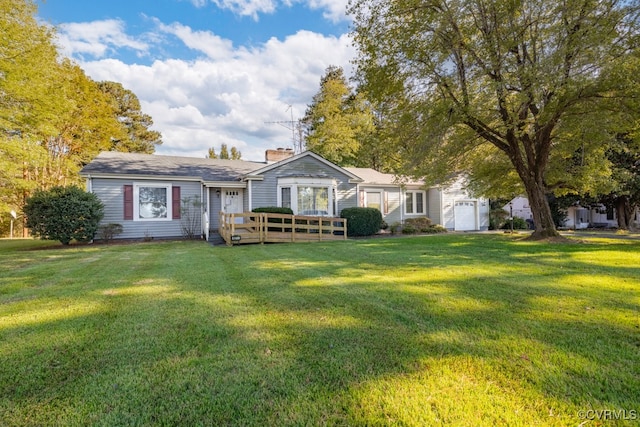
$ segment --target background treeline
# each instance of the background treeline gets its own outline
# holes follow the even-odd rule
[[[55,29],[36,20],[37,6],[30,0],[0,0],[0,235],[7,235],[12,210],[19,215],[26,198],[36,190],[81,183],[78,174],[81,167],[103,150],[154,153],[156,145],[162,143],[160,133],[149,129],[153,123],[150,116],[142,112],[138,98],[134,93],[115,82],[98,82],[91,80],[76,63],[59,55],[55,43]],[[20,217],[15,225],[20,234],[22,221]]]

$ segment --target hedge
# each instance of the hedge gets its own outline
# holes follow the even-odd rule
[[[341,217],[347,219],[347,230],[348,236],[368,236],[378,233],[382,227],[383,221],[381,212],[377,208],[357,207],[352,208],[346,208],[342,210]]]
[[[254,213],[271,213],[286,214],[293,215],[293,213],[292,209],[284,207],[277,207],[271,206],[273,207],[263,207],[255,208],[251,211]]]

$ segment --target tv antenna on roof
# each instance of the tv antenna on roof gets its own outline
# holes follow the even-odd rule
[[[292,132],[292,142],[295,154],[302,152],[303,146],[303,133],[301,121],[300,119],[296,120],[293,119],[293,109],[290,103],[285,111],[290,111],[291,116],[291,120],[285,121],[268,121],[264,123],[271,124],[278,124],[288,129]]]

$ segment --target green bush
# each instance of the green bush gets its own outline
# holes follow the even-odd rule
[[[110,223],[105,225],[100,226],[98,230],[98,237],[107,243],[115,237],[123,232],[123,225],[116,223]]]
[[[405,223],[402,228],[402,233],[405,234],[416,234],[418,231],[418,229],[413,225],[409,223]]]
[[[413,234],[422,233],[431,234],[438,233],[447,232],[446,228],[438,224],[432,224],[431,218],[423,217],[419,218],[412,218],[406,219],[402,227],[402,234]]]
[[[251,211],[254,213],[271,213],[286,214],[293,215],[293,213],[292,209],[284,207],[258,207],[260,208],[255,208]]]
[[[394,235],[398,233],[402,228],[402,224],[401,223],[396,221],[389,226],[389,230],[392,235]]]
[[[47,240],[58,240],[64,245],[68,245],[73,240],[83,242],[92,240],[98,228],[99,223],[103,216],[103,205],[95,194],[86,192],[77,187],[55,187],[49,190],[38,190],[27,200],[23,210],[26,217],[26,223],[32,234]]]
[[[432,223],[431,219],[427,217],[420,217],[418,218],[409,218],[405,220],[405,226],[410,225],[421,232],[425,232],[431,227]]]
[[[292,209],[285,207],[277,207],[273,206],[271,207],[263,207],[255,208],[251,211],[254,213],[272,213],[289,215],[293,215]],[[274,224],[291,224],[291,219],[285,218],[268,218],[268,222]],[[290,228],[274,227],[268,227],[268,231],[281,232],[290,232],[293,230]]]
[[[520,217],[514,216],[513,219],[513,229],[518,230],[525,230],[529,228],[529,226],[526,220]],[[506,220],[506,221],[501,228],[507,230],[511,229],[511,222],[510,220]]]
[[[347,219],[347,230],[348,236],[367,236],[375,234],[379,232],[382,226],[383,221],[381,212],[377,209],[374,208],[358,207],[348,208],[342,210],[341,217]]]
[[[491,210],[489,216],[489,230],[495,230],[499,229],[504,226],[505,222],[508,218],[508,214],[505,210],[500,207]]]
[[[447,231],[447,229],[441,225],[437,224],[435,224],[426,229],[425,233],[433,234],[438,233],[446,233]]]

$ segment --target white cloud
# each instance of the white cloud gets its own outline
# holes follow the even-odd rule
[[[114,19],[108,20],[80,23],[68,23],[60,25],[58,36],[58,43],[62,49],[62,54],[80,56],[87,54],[95,58],[102,58],[113,52],[117,49],[128,48],[143,54],[148,51],[149,46],[146,42],[132,38],[126,34],[124,21]]]
[[[249,16],[256,20],[258,20],[260,14],[272,14],[280,7],[289,7],[296,3],[300,3],[313,10],[323,10],[323,16],[333,22],[339,22],[347,19],[346,14],[346,7],[349,0],[190,0],[195,7],[200,8],[205,7],[208,1],[221,9],[225,9],[241,16]]]
[[[302,117],[314,94],[318,91],[320,79],[329,65],[343,66],[348,76],[354,51],[348,36],[332,37],[303,30],[282,40],[274,38],[263,44],[252,48],[234,48],[231,42],[208,32],[195,32],[182,24],[159,25],[160,30],[173,34],[191,48],[205,53],[206,57],[190,61],[179,59],[157,60],[149,65],[128,64],[116,59],[81,60],[81,67],[95,80],[107,80],[120,82],[139,97],[144,112],[152,116],[155,129],[162,133],[164,144],[157,149],[157,153],[203,157],[211,146],[218,150],[222,143],[237,147],[247,160],[262,160],[266,149],[292,145],[292,132],[284,126],[264,122],[290,120],[292,110],[294,120]]]
[[[257,21],[259,13],[267,14],[272,13],[276,10],[277,3],[271,0],[211,0],[218,8],[230,10],[235,13],[242,16],[250,16]]]
[[[192,31],[191,28],[178,23],[173,23],[167,26],[156,19],[154,20],[157,24],[159,31],[170,34],[176,37],[190,49],[199,51],[205,54],[212,59],[218,59],[228,57],[232,52],[233,46],[231,41],[222,39],[221,37],[206,31]]]
[[[348,19],[346,15],[346,11],[348,0],[307,0],[310,8],[315,10],[317,9],[324,10],[323,16],[333,22],[338,22],[343,21]]]

